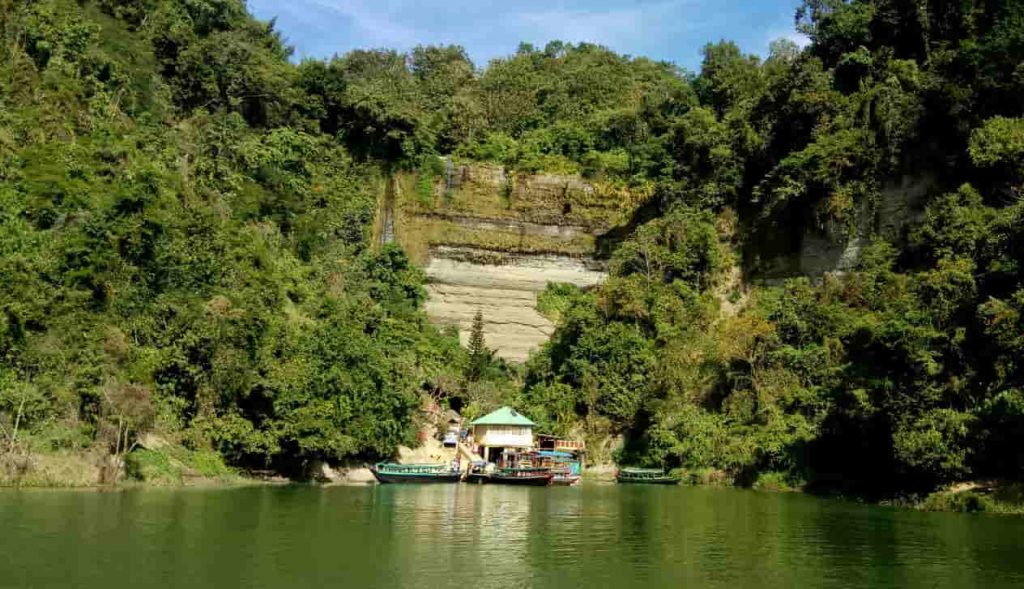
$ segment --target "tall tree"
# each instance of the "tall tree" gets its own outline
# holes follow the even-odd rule
[[[482,312],[478,309],[474,317],[471,329],[469,343],[470,360],[468,368],[467,377],[470,381],[478,381],[483,375],[492,358],[492,351],[487,348],[486,344],[484,331],[485,323]]]

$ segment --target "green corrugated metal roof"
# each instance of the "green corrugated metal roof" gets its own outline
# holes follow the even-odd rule
[[[511,408],[506,406],[473,421],[470,425],[508,425],[533,426],[536,424],[523,415]]]

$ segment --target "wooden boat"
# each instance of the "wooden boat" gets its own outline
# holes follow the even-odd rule
[[[444,464],[409,464],[379,463],[371,467],[371,472],[380,483],[411,483],[415,484],[438,483],[458,483],[462,477],[461,471],[452,469],[450,465]]]
[[[553,478],[553,473],[547,468],[528,468],[504,468],[496,470],[491,476],[490,483],[510,485],[533,486],[548,486],[551,482]]]
[[[553,474],[552,485],[561,486],[570,486],[578,484],[581,479],[580,472],[581,468],[580,459],[577,455],[567,452],[542,450],[536,453],[536,459],[534,466],[550,469]]]
[[[551,484],[555,486],[572,486],[578,484],[581,479],[580,475],[574,474],[571,468],[565,467],[563,468],[552,468],[551,471],[553,476],[552,479]]]
[[[491,473],[486,473],[481,469],[472,470],[467,474],[466,481],[470,483],[485,484],[496,484],[526,486],[546,486],[550,485],[554,476],[548,468],[500,468]]]
[[[573,486],[578,484],[581,479],[580,475],[577,475],[565,473],[554,473],[551,482],[552,486]]]
[[[618,471],[616,475],[616,480],[618,483],[639,484],[670,485],[675,485],[680,483],[681,479],[680,475],[675,475],[668,473],[661,469],[649,469],[623,468]]]

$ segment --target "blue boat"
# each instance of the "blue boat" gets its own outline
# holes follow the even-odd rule
[[[580,459],[572,453],[559,451],[541,450],[536,453],[538,466],[548,468],[553,476],[550,484],[558,486],[569,486],[576,485],[581,480],[581,468]]]

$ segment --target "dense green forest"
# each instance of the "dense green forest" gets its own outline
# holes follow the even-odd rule
[[[765,60],[744,54],[730,42],[708,44],[699,73],[585,44],[521,45],[515,53],[478,69],[459,46],[419,47],[407,54],[379,49],[296,63],[274,25],[253,20],[240,0],[0,0],[0,439],[3,468],[17,469],[31,453],[96,450],[121,456],[152,431],[189,452],[223,458],[229,465],[297,472],[306,461],[386,456],[413,437],[415,413],[424,394],[517,404],[551,431],[625,439],[618,460],[719,474],[742,484],[768,479],[876,497],[928,491],[948,482],[974,478],[1024,479],[1024,199],[1024,1],[807,0],[796,14],[796,27],[812,40],[806,48],[778,40]],[[397,246],[377,244],[371,228],[386,177],[399,169],[436,173],[438,154],[520,170],[571,173],[652,190],[653,198],[609,238],[610,279],[590,291],[552,285],[540,301],[561,318],[553,339],[522,368],[508,367],[426,323],[424,276]],[[780,279],[771,261],[795,255],[807,231],[858,245],[855,263],[825,274]],[[892,189],[912,185],[915,201]]]

